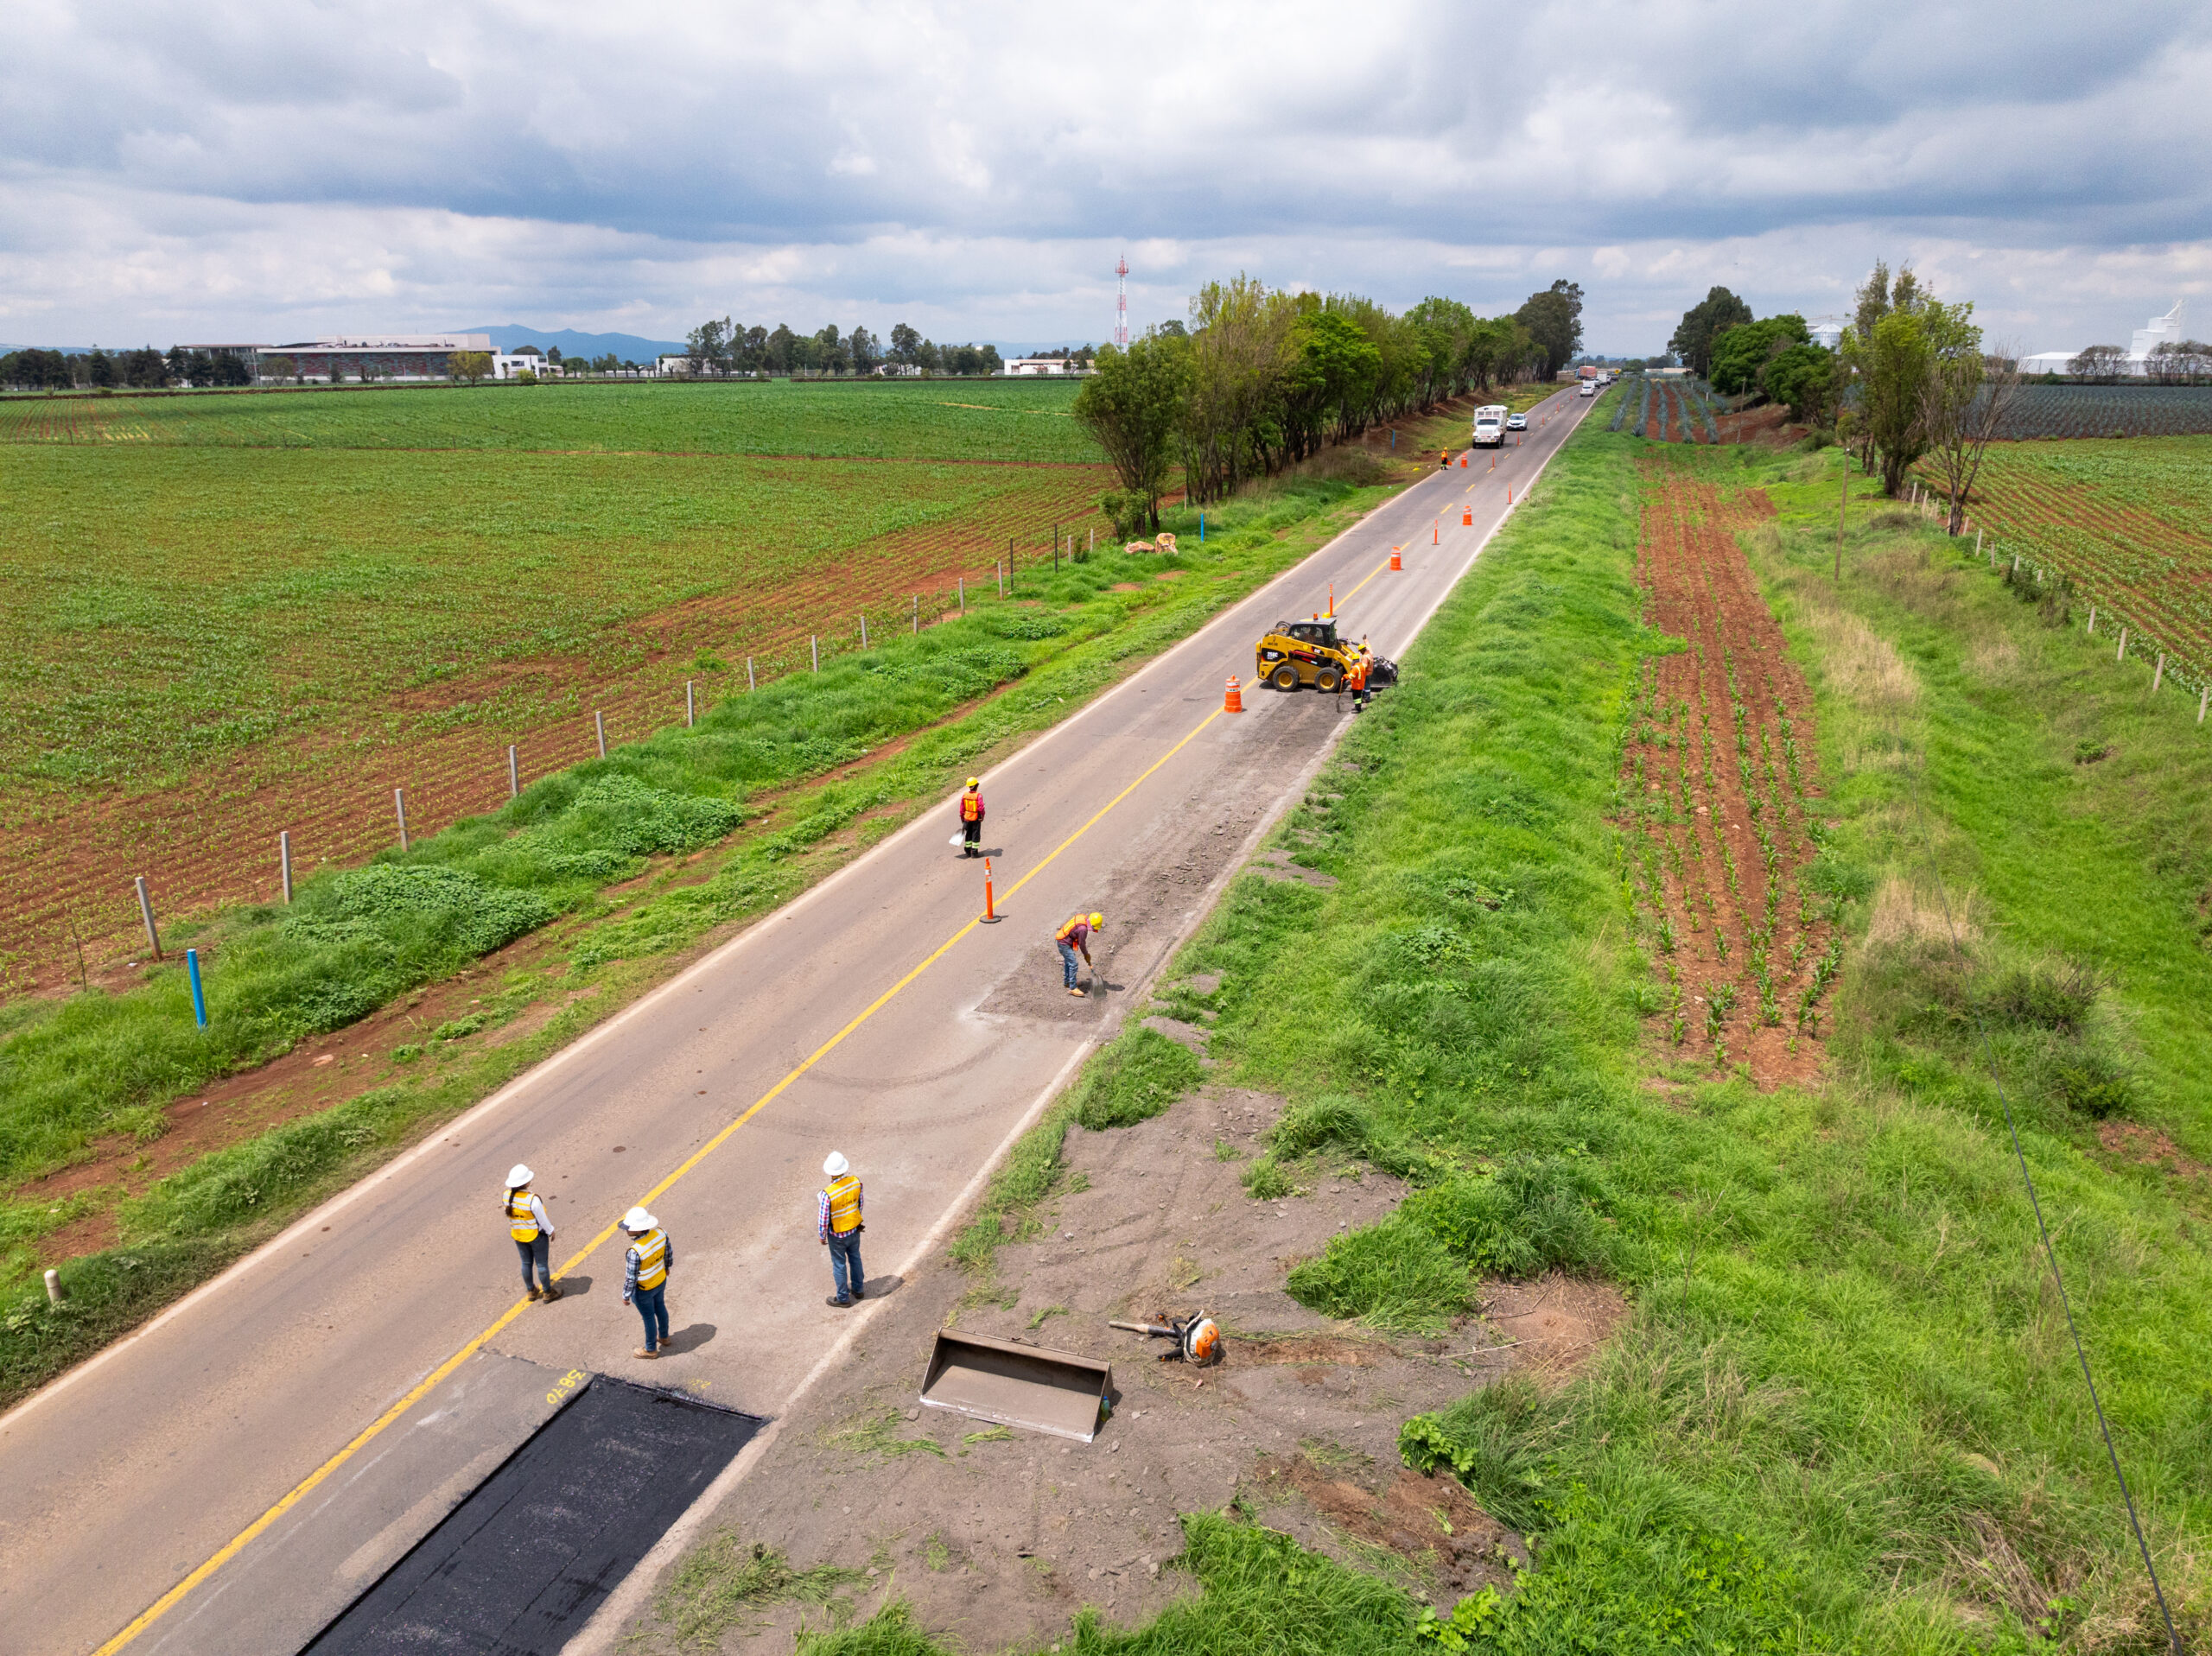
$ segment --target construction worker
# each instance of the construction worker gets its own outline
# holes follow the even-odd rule
[[[643,1319],[645,1343],[632,1354],[642,1359],[657,1359],[660,1347],[669,1340],[669,1319],[665,1304],[665,1285],[673,1264],[673,1246],[655,1219],[642,1205],[630,1209],[621,1223],[631,1240],[625,1258],[624,1303],[634,1305]]]
[[[1363,651],[1355,650],[1351,655],[1346,682],[1351,693],[1352,704],[1355,714],[1363,710],[1367,695],[1368,659]]]
[[[829,1249],[835,1291],[826,1303],[836,1308],[848,1308],[865,1297],[865,1277],[860,1253],[860,1237],[864,1229],[862,1184],[842,1154],[833,1151],[823,1163],[823,1174],[831,1181],[817,1196],[817,1231],[819,1242]]]
[[[959,815],[963,838],[963,855],[971,859],[982,853],[979,839],[986,809],[980,795],[980,778],[970,777],[959,803]]]
[[[530,1301],[557,1301],[562,1292],[554,1285],[550,1271],[550,1245],[555,1233],[541,1198],[529,1189],[535,1175],[526,1164],[518,1164],[510,1170],[503,1207],[520,1256],[522,1278]]]
[[[1079,913],[1071,917],[1056,934],[1054,941],[1063,961],[1065,982],[1068,994],[1079,997],[1087,993],[1078,984],[1076,961],[1078,950],[1086,967],[1093,965],[1088,949],[1088,938],[1095,932],[1103,929],[1103,914],[1094,912],[1086,916]]]
[[[1440,451],[1440,466],[1448,469],[1451,464],[1451,456],[1448,450]]]

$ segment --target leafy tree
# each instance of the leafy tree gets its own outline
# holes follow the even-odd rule
[[[846,343],[854,371],[860,374],[870,373],[883,358],[880,343],[864,327],[855,327],[848,337]]]
[[[1808,344],[1811,337],[1802,315],[1785,314],[1762,320],[1735,325],[1716,334],[1711,345],[1711,367],[1707,377],[1714,390],[1725,396],[1736,396],[1764,389],[1761,377],[1769,360],[1795,344]]]
[[[1709,378],[1712,364],[1713,339],[1725,329],[1750,323],[1754,320],[1750,306],[1724,286],[1712,286],[1705,300],[1685,313],[1668,346],[1698,378]]]
[[[798,339],[788,326],[779,323],[763,341],[762,365],[765,371],[773,373],[787,373],[797,365]]]
[[[1151,531],[1158,528],[1158,501],[1169,479],[1192,370],[1192,350],[1188,339],[1154,331],[1122,349],[1109,346],[1097,352],[1095,374],[1086,379],[1074,403],[1073,414],[1097,439],[1116,471],[1122,491],[1103,502],[1119,532]]]
[[[904,365],[916,365],[918,361],[918,352],[923,341],[918,331],[902,322],[894,326],[891,333],[888,356],[893,362]]]
[[[294,378],[297,373],[297,365],[294,358],[280,354],[265,358],[261,365],[264,378],[278,381]]]
[[[1947,531],[1955,536],[1963,532],[1966,505],[1986,447],[2003,423],[2019,384],[2016,352],[2001,352],[1994,365],[1983,354],[1981,329],[1972,322],[1972,302],[1949,306],[1929,299],[1923,303],[1917,314],[1929,357],[1921,388],[1921,430],[1926,447],[1944,481],[1948,499]]]
[[[2111,345],[2093,345],[2078,352],[2068,364],[2068,373],[2077,378],[2107,381],[2117,378],[2125,370],[2127,354],[2121,347]]]
[[[728,371],[731,333],[734,328],[730,319],[727,316],[718,320],[710,319],[688,331],[686,338],[686,361],[689,373],[701,377],[722,374]]]
[[[479,384],[492,372],[493,365],[491,352],[473,351],[458,351],[449,353],[448,359],[448,373],[450,378],[465,380],[471,384]]]
[[[1931,365],[1932,349],[1917,308],[1891,311],[1876,324],[1871,339],[1862,343],[1853,333],[1846,333],[1847,358],[1853,368],[1859,395],[1858,416],[1868,447],[1877,460],[1886,496],[1897,498],[1910,466],[1926,452],[1928,441],[1922,417],[1921,395]]]
[[[1549,289],[1530,296],[1515,314],[1515,320],[1526,328],[1541,353],[1542,378],[1553,378],[1580,347],[1582,340],[1581,314],[1583,298],[1581,288],[1563,279],[1555,280]]]
[[[1802,342],[1786,346],[1765,363],[1763,374],[1764,389],[1770,400],[1788,405],[1790,419],[1802,424],[1819,425],[1833,402],[1836,360],[1834,353],[1815,344]]]

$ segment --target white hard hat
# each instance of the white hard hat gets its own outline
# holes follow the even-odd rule
[[[832,1152],[824,1162],[823,1171],[825,1175],[832,1178],[841,1177],[849,1171],[849,1164],[841,1152]]]
[[[626,1213],[622,1221],[623,1229],[634,1233],[641,1233],[654,1228],[657,1223],[655,1218],[642,1206],[635,1206]]]
[[[507,1184],[512,1189],[527,1185],[533,1182],[534,1175],[531,1169],[525,1164],[518,1163],[512,1168],[507,1177]]]

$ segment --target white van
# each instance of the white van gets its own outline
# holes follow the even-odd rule
[[[1473,446],[1502,447],[1505,433],[1508,410],[1504,405],[1487,405],[1476,409],[1473,418],[1471,441]]]

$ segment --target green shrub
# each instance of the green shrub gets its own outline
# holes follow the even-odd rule
[[[1468,1309],[1471,1287],[1467,1268],[1431,1232],[1396,1214],[1377,1225],[1336,1237],[1319,1258],[1301,1262],[1290,1272],[1285,1287],[1301,1304],[1330,1317],[1360,1320],[1377,1327],[1432,1333],[1448,1326],[1452,1317]]]
[[[1074,1120],[1088,1130],[1099,1131],[1130,1126],[1161,1114],[1204,1079],[1201,1061],[1185,1046],[1141,1025],[1130,1027],[1097,1056],[1087,1069],[1077,1090]]]
[[[1597,1270],[1606,1263],[1605,1248],[1596,1212],[1601,1188],[1589,1163],[1584,1158],[1516,1156],[1478,1177],[1458,1178],[1414,1195],[1400,1209],[1408,1221],[1421,1228],[1478,1273],[1524,1278],[1556,1267],[1574,1271]]]

